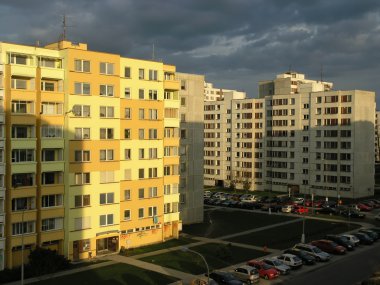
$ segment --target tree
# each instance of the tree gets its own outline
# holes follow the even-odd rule
[[[250,190],[251,186],[251,182],[249,178],[246,178],[243,183],[243,188],[246,193]]]
[[[69,268],[70,264],[68,259],[62,255],[60,255],[54,250],[38,247],[32,251],[29,256],[29,264],[31,272],[35,276],[52,273]]]
[[[232,192],[234,192],[236,187],[236,183],[235,180],[231,179],[229,186],[229,190]]]

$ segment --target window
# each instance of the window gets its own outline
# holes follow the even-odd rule
[[[149,90],[149,100],[156,100],[158,99],[157,90]]]
[[[139,69],[139,79],[144,79],[145,75],[144,77],[144,69]]]
[[[41,134],[43,138],[55,138],[53,137],[62,138],[63,136],[63,126],[57,125],[42,125],[41,128]]]
[[[124,70],[124,77],[127,78],[131,78],[131,68],[129,67],[125,67]]]
[[[150,187],[149,190],[149,198],[156,197],[158,196],[158,188],[156,187]]]
[[[115,181],[114,172],[115,171],[101,171],[100,174],[100,183],[111,183]]]
[[[131,108],[125,108],[124,111],[124,118],[129,119],[131,119]]]
[[[41,207],[44,208],[62,206],[63,204],[63,195],[61,194],[57,194],[53,195],[44,195],[42,196],[42,200]]]
[[[30,162],[34,161],[34,149],[13,149],[12,152],[12,163],[25,162]]]
[[[41,110],[42,114],[47,115],[62,115],[63,113],[63,104],[58,102],[42,102],[42,106]]]
[[[114,202],[114,193],[112,192],[108,193],[100,193],[100,205],[109,204],[113,204]]]
[[[181,106],[186,106],[186,98],[185,97],[181,97]],[[238,113],[238,115],[239,115],[239,114]]]
[[[14,64],[27,65],[27,61],[28,57],[25,55],[20,54],[16,54],[12,53],[13,54],[8,54],[8,60],[9,64]]]
[[[74,105],[72,109],[72,112],[74,116],[79,117],[90,117],[90,106],[88,105]]]
[[[144,99],[145,97],[144,93],[144,89],[139,89],[139,99]]]
[[[130,200],[131,198],[131,190],[129,189],[125,190],[124,191],[124,200]]]
[[[76,150],[75,153],[75,162],[89,162],[90,160],[90,151],[88,150]]]
[[[81,217],[77,218],[74,219],[74,229],[76,230],[80,230],[87,229],[91,228],[91,217],[89,216],[85,217]]]
[[[126,160],[130,160],[131,158],[131,149],[125,149],[124,152],[124,159]]]
[[[139,190],[138,188],[138,195],[139,199],[144,199],[145,195],[144,194],[144,188],[140,188]]]
[[[352,95],[342,95],[341,98],[341,102],[352,102]]]
[[[42,81],[41,82],[41,91],[55,91],[55,84],[54,82]]]
[[[131,130],[129,129],[124,129],[124,138],[127,139],[131,139]]]
[[[157,133],[157,129],[149,129],[149,139],[157,139],[158,137]]]
[[[139,169],[138,174],[139,172],[139,179],[144,179],[145,175],[144,171],[145,173],[144,169]]]
[[[144,139],[144,129],[139,129],[139,139],[142,140]]]
[[[112,85],[100,85],[100,96],[104,96],[113,97],[114,95],[114,86]]]
[[[131,220],[131,210],[124,210],[124,220],[127,221]]]
[[[74,92],[75,94],[84,95],[89,95],[91,94],[91,90],[90,83],[79,82],[75,82],[74,85]]]
[[[74,204],[75,208],[84,207],[90,206],[90,195],[75,195],[74,200]]]
[[[100,106],[100,118],[113,118],[114,116],[114,107],[110,106]]]
[[[152,80],[157,81],[158,79],[158,71],[156,70],[149,70],[149,80]]]
[[[140,107],[139,112],[139,119],[142,120],[144,119],[145,112],[143,108],[142,110]]]
[[[186,81],[185,80],[181,80],[181,90],[186,90]]]
[[[75,128],[75,139],[80,139],[78,140],[86,139],[90,139],[90,128]]]
[[[29,197],[25,198],[18,198],[12,199],[12,210],[13,212],[17,211],[30,210],[35,209],[35,198],[33,197]],[[4,204],[4,200],[1,200],[1,205],[3,211]]]
[[[105,150],[100,150],[100,161],[112,161],[114,158],[114,153],[113,149],[105,149],[107,150],[103,149]]]
[[[12,177],[12,187],[16,188],[17,187],[22,187],[33,186],[34,184],[34,174],[32,173],[19,173],[17,174],[13,174]]]
[[[165,111],[165,113],[164,117],[167,118],[177,118],[179,117],[178,113],[179,115],[179,109],[175,108],[165,108],[164,113]]]
[[[74,67],[75,71],[80,72],[90,72],[90,61],[86,60],[82,60],[78,59],[76,60],[74,60]]]
[[[90,174],[89,172],[85,172],[83,173],[75,173],[75,185],[91,184],[90,183]]]
[[[125,169],[124,172],[124,179],[127,180],[131,180],[132,175],[130,174],[132,173],[131,169]]]
[[[138,215],[139,219],[144,218],[144,208],[139,208],[138,211]]]
[[[151,217],[156,216],[157,214],[157,207],[155,206],[153,207],[149,207],[148,210],[148,216]]]
[[[157,148],[149,148],[149,159],[156,159],[157,157]]]
[[[140,148],[139,151],[139,159],[144,159],[145,157],[145,152],[144,148]]]
[[[100,74],[113,75],[114,73],[114,64],[112,63],[100,62]]]
[[[158,110],[156,109],[149,109],[149,119],[152,120],[158,120]]]
[[[124,95],[126,99],[131,99],[131,91],[129,87],[125,87],[124,91]]]
[[[114,129],[112,128],[100,128],[100,139],[113,139],[114,137]]]
[[[12,235],[19,235],[23,234],[34,233],[35,231],[35,221],[26,221],[28,222],[23,222],[13,223],[12,226]]]
[[[149,168],[149,178],[156,178],[158,174],[156,173],[158,173],[157,168]]]
[[[32,101],[16,101],[12,100],[11,105],[12,109],[12,113],[21,114],[34,114],[34,102]]]
[[[109,214],[105,215],[100,215],[100,226],[104,226],[113,225],[114,221],[113,223],[113,214]]]

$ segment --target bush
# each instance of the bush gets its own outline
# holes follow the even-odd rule
[[[61,270],[68,269],[70,265],[70,261],[62,255],[57,254],[55,250],[46,249],[38,247],[30,253],[29,258],[29,264],[31,272],[34,276],[37,276],[45,274],[53,273]]]

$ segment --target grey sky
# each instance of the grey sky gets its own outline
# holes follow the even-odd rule
[[[152,47],[154,43],[156,59],[176,65],[179,72],[206,74],[206,80],[214,83],[217,87],[244,90],[253,98],[257,93],[257,81],[271,79],[290,68],[314,79],[320,79],[321,64],[323,67],[323,80],[335,82],[335,89],[361,89],[375,91],[380,95],[380,1],[374,0],[236,0],[0,0],[0,41],[34,44],[38,40],[43,44],[56,41],[62,32],[61,18],[64,13],[68,16],[68,36],[69,40],[88,43],[90,49],[115,53],[125,56],[148,59],[152,58]]]

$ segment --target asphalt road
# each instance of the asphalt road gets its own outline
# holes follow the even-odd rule
[[[276,285],[284,284],[289,285],[348,285],[355,285],[371,276],[373,272],[380,269],[380,241],[377,241],[373,246],[361,246],[352,252],[348,252],[345,256],[333,256],[334,259],[322,266],[300,274],[295,274],[286,279],[286,280],[274,282],[271,284]]]

